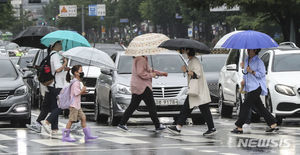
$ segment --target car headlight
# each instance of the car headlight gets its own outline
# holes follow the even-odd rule
[[[279,84],[277,85],[275,85],[275,90],[279,93],[290,96],[295,96],[296,94],[293,89],[293,87],[288,86]]]
[[[131,95],[130,87],[124,85],[118,84],[117,87],[117,92],[118,94],[122,94]]]
[[[27,105],[23,104],[19,105],[18,105],[14,107],[14,112],[24,112],[28,110],[27,107]]]
[[[184,95],[188,95],[188,87],[184,87],[183,90],[182,94]]]
[[[25,86],[22,86],[16,89],[14,95],[15,96],[19,96],[27,94],[28,91],[27,86],[23,85]]]

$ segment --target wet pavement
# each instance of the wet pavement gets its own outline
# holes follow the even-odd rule
[[[290,119],[284,122],[278,133],[273,133],[269,134],[265,133],[266,123],[255,123],[251,124],[251,134],[231,134],[229,130],[232,130],[235,119],[228,119],[220,118],[218,114],[214,113],[214,119],[217,130],[217,134],[213,136],[207,137],[201,135],[207,130],[206,125],[200,125],[184,126],[180,135],[176,135],[172,134],[166,130],[160,133],[154,132],[154,127],[149,120],[141,119],[131,119],[130,125],[128,126],[131,132],[123,132],[116,128],[96,123],[92,121],[88,121],[88,126],[91,127],[93,135],[99,136],[97,140],[92,140],[87,143],[84,142],[82,130],[71,135],[78,140],[75,143],[61,142],[61,136],[55,136],[51,137],[44,131],[38,134],[25,128],[17,128],[5,123],[0,124],[0,154],[67,154],[65,155],[74,154],[133,155],[184,155],[215,154],[228,155],[261,154],[280,154],[285,155],[300,154],[300,132],[299,127],[300,123],[299,119]],[[67,120],[61,116],[59,125],[61,129],[64,127]],[[173,119],[163,118],[162,121],[170,124]],[[39,111],[33,111],[33,120],[35,120]]]

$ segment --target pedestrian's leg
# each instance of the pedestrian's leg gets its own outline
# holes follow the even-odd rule
[[[252,99],[255,98],[255,93],[253,93],[253,91],[248,93],[243,104],[241,104],[241,107],[238,119],[235,123],[235,124],[238,128],[242,128],[243,125],[248,118],[249,112],[251,108],[251,105],[255,100]]]
[[[61,112],[61,110],[62,109],[58,108],[57,103],[57,98],[56,98],[59,93],[61,89],[53,89],[53,91],[51,93],[51,113],[47,119],[47,120],[51,125],[51,129],[54,130],[58,130],[58,117]]]
[[[149,113],[152,121],[155,126],[156,129],[160,127],[160,123],[157,115],[157,110],[154,98],[153,97],[153,93],[150,88],[147,87],[145,91],[142,96],[143,98],[143,100],[148,108]]]
[[[51,103],[50,98],[49,92],[46,92],[45,95],[45,97],[42,103],[41,111],[36,121],[37,122],[41,124],[41,122],[43,119],[44,121],[47,116],[49,112],[50,110],[51,112],[50,101]]]
[[[120,122],[121,125],[125,125],[134,111],[137,109],[140,103],[142,98],[141,99],[141,95],[133,94],[132,95],[131,101],[129,105],[125,111],[122,118]]]
[[[190,109],[189,102],[189,97],[188,95],[184,103],[184,104],[181,108],[179,116],[177,121],[177,125],[178,125],[182,126],[186,124],[186,121],[187,119],[190,115],[193,109]]]
[[[213,130],[214,128],[214,124],[211,112],[209,106],[209,104],[202,104],[204,105],[200,105],[199,108],[203,117],[204,117],[206,124],[207,122],[208,130]]]

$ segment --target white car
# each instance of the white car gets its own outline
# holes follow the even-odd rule
[[[265,99],[265,104],[267,108],[271,113],[275,115],[279,125],[282,121],[282,118],[287,117],[299,116],[300,112],[300,49],[292,50],[283,50],[275,49],[273,50],[269,50],[263,54],[261,58],[265,65],[267,73],[266,72],[266,77],[268,92],[268,94]]]

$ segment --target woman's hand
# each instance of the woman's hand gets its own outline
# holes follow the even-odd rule
[[[184,73],[187,71],[186,66],[182,66],[181,68]]]
[[[187,74],[191,76],[193,76],[194,72],[190,71],[187,73]]]
[[[151,75],[154,79],[157,75],[155,72],[152,72]]]
[[[163,76],[167,77],[168,75],[168,73],[167,72],[163,72],[162,75]]]
[[[244,68],[244,62],[241,62],[240,65],[243,70]]]

